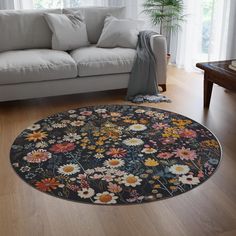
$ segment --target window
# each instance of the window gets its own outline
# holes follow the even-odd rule
[[[80,0],[33,0],[33,4],[34,8],[39,9],[48,9],[55,8],[72,7],[78,7],[80,4]]]
[[[202,37],[201,50],[203,54],[208,54],[209,50],[210,42],[210,38],[212,22],[213,6],[213,0],[200,0],[202,1],[201,5],[202,5],[202,26]]]

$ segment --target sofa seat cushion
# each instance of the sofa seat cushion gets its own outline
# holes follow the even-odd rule
[[[111,74],[130,73],[132,69],[136,55],[136,50],[132,49],[124,48],[114,48],[110,49],[104,48],[99,48],[95,46],[91,46],[87,47],[81,48],[75,50],[71,52],[71,55],[77,64],[78,70],[78,75],[82,77],[83,76],[87,76],[102,75]]]
[[[26,82],[31,82],[61,79],[77,77],[77,69],[76,65],[74,61],[68,53],[60,51],[45,49],[36,49],[34,50],[29,50],[9,51],[0,53],[0,84],[12,84]]]

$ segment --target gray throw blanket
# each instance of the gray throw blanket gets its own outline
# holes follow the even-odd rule
[[[151,31],[143,31],[139,33],[138,39],[137,52],[137,57],[131,72],[128,88],[127,95],[127,100],[135,103],[150,102],[160,102],[164,101],[166,102],[170,102],[170,100],[164,96],[159,94],[157,81],[156,76],[156,62],[154,54],[153,54],[150,41],[152,36],[156,34],[155,32]]]

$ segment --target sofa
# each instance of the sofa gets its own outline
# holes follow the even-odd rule
[[[96,44],[102,32],[105,17],[110,14],[118,18],[125,18],[125,8],[121,7],[88,7],[84,8],[79,8],[84,16],[90,45],[67,52],[54,50],[51,49],[52,33],[47,23],[44,18],[44,13],[51,13],[62,14],[66,9],[40,10],[0,10],[0,101],[5,101],[63,95],[127,88],[130,74],[136,55],[136,50],[128,48],[97,48]],[[151,37],[151,45],[156,58],[157,68],[157,77],[158,83],[165,91],[166,87],[166,42],[164,37],[158,34]]]

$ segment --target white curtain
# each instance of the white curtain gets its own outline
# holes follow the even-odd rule
[[[132,18],[138,18],[138,8],[141,6],[138,3],[139,0],[54,0],[56,1],[50,0],[43,0],[39,1],[35,0],[0,0],[0,9],[31,9],[36,7],[37,8],[57,8],[68,7],[89,6],[125,6],[126,8],[126,13],[127,17]]]
[[[0,0],[0,10],[10,9],[14,9],[14,0]]]
[[[195,69],[195,64],[201,61],[224,60],[230,57],[236,56],[232,51],[235,46],[235,25],[236,17],[235,19],[236,11],[235,13],[236,0],[213,0],[211,20],[210,33],[208,51],[203,54],[202,47],[202,33],[203,27],[202,20],[203,16],[202,7],[202,1],[190,0],[184,0],[185,10],[185,14],[187,14],[187,19],[185,23],[183,23],[181,32],[179,31],[178,35],[172,35],[171,46],[172,63],[187,70],[187,71],[191,71]]]
[[[32,9],[33,7],[33,0],[14,0],[15,8],[16,9]]]
[[[230,10],[229,17],[228,37],[227,50],[226,55],[228,60],[229,59],[236,59],[236,25],[235,27],[236,19],[236,2],[235,0],[231,0]]]
[[[11,9],[32,9],[33,7],[33,0],[0,0],[0,10]]]

